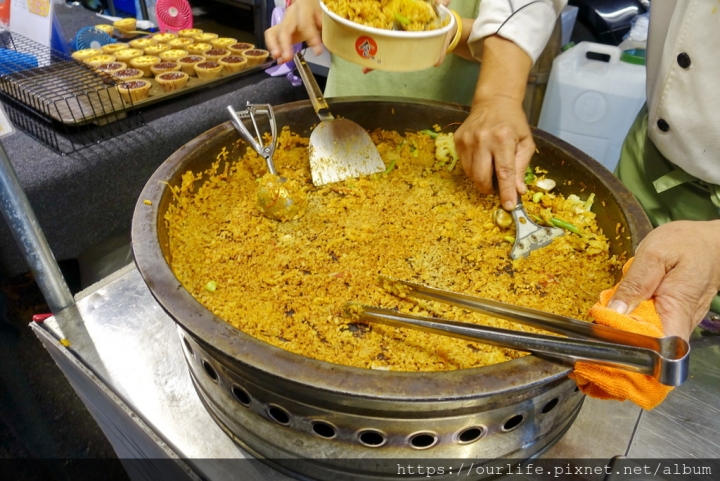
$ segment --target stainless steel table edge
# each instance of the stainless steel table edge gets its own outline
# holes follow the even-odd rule
[[[185,476],[176,479],[230,479],[238,475],[201,460],[252,458],[249,454],[231,440],[210,417],[193,388],[174,323],[155,301],[134,265],[130,265],[77,296],[77,311],[47,319],[43,325],[33,324],[32,328],[58,364],[108,437],[121,458],[144,458],[160,456],[177,460],[177,469]],[[602,401],[588,398],[573,425],[557,443],[542,454],[541,459],[610,459],[616,456],[649,457],[707,457],[720,446],[720,410],[708,404],[710,399],[720,399],[720,337],[693,335],[693,356],[691,377],[684,386],[675,389],[661,406],[641,416],[642,410],[630,402]],[[288,479],[283,474],[257,463],[248,463],[248,473],[243,472],[243,479]],[[682,445],[662,433],[656,424],[673,418],[671,429],[681,433]],[[700,420],[690,416],[693,412],[704,413],[699,427]],[[63,338],[70,340],[69,349],[58,341]],[[708,447],[706,451],[697,451],[697,446],[703,443]],[[698,429],[707,434],[702,438],[697,435]]]

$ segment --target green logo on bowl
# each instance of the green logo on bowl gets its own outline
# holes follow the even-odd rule
[[[370,37],[366,36],[362,36],[357,39],[355,43],[355,47],[356,51],[361,57],[369,59],[373,59],[377,51],[377,45],[375,41]]]

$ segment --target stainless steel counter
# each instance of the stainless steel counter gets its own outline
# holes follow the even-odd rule
[[[239,460],[251,458],[217,426],[203,406],[192,385],[174,322],[156,302],[135,267],[130,265],[77,296],[77,305],[40,324],[32,324],[32,328],[62,369],[122,459],[164,458],[171,461],[164,465],[172,479],[204,479],[211,480],[238,479],[237,464],[204,462],[211,459]],[[588,398],[573,426],[542,458],[577,459],[581,458],[608,459],[620,455],[635,457],[719,457],[720,446],[720,336],[696,336],[692,340],[691,374],[687,382],[673,391],[662,405],[653,411],[642,413],[640,408],[628,402],[600,401]],[[290,479],[260,463],[241,463],[243,480]],[[134,464],[127,463],[126,467],[134,479],[166,479],[144,471]]]

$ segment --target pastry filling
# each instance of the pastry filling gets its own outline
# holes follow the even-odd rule
[[[197,68],[198,67],[202,69],[213,69],[221,66],[217,62],[209,61],[208,62],[204,62],[197,64]]]
[[[222,61],[226,63],[241,63],[245,61],[245,59],[241,57],[235,56],[228,56],[223,58],[222,57]]]
[[[163,80],[177,80],[182,78],[185,77],[185,74],[176,72],[172,72],[170,73],[162,74],[159,78]]]
[[[97,68],[101,70],[116,70],[122,68],[123,65],[119,63],[107,63],[99,66]]]
[[[119,87],[130,90],[131,89],[135,89],[142,88],[146,86],[146,82],[137,80],[138,81],[131,81],[122,83]]]
[[[205,57],[197,56],[189,56],[181,59],[179,61],[183,63],[194,63],[202,61]]]
[[[139,70],[135,69],[127,69],[119,71],[115,75],[118,77],[129,77],[137,75],[143,73]]]

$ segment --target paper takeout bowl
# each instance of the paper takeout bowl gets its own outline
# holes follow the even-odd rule
[[[447,34],[454,28],[456,20],[447,8],[438,5],[441,19],[449,19],[448,24],[441,28],[429,31],[411,32],[388,30],[361,25],[342,18],[329,10],[321,1],[322,16],[322,41],[326,48],[333,54],[353,63],[376,70],[395,71],[416,71],[432,67],[437,63],[443,51]]]

